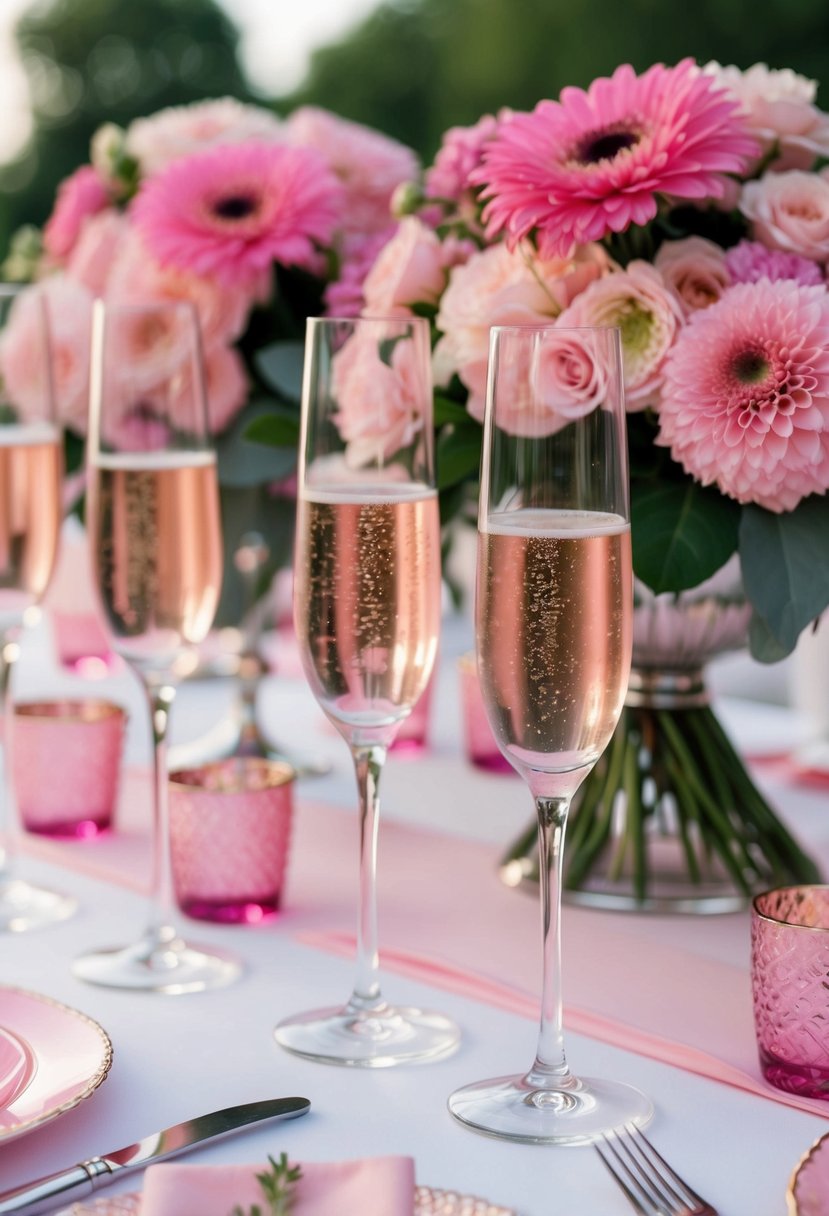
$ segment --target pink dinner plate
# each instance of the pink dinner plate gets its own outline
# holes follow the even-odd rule
[[[105,1031],[89,1017],[46,996],[19,989],[0,986],[0,1026],[7,1042],[0,1050],[0,1098],[5,1090],[8,1095],[6,1102],[0,1101],[0,1144],[39,1127],[74,1107],[96,1089],[106,1077],[112,1061],[112,1045]],[[17,1056],[16,1082],[5,1089],[3,1059],[14,1072],[13,1059]]]
[[[829,1209],[829,1132],[818,1139],[807,1152],[797,1166],[790,1181],[787,1196],[789,1216],[825,1216]]]
[[[0,1025],[0,1111],[6,1109],[22,1092],[31,1080],[36,1070],[36,1059],[27,1041]]]

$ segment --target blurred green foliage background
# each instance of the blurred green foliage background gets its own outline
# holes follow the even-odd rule
[[[585,85],[628,60],[640,71],[656,61],[673,63],[686,56],[746,67],[759,60],[829,82],[829,8],[824,0],[699,0],[683,6],[664,0],[425,0],[387,0],[340,41],[315,51],[305,81],[292,95],[266,99],[282,114],[302,103],[314,103],[381,129],[411,145],[428,162],[448,125],[469,123],[504,106],[529,110],[542,97],[555,97],[565,84]],[[58,182],[87,159],[91,134],[104,120],[123,124],[168,105],[224,95],[253,99],[238,57],[238,31],[213,0],[39,0],[18,21],[17,40],[29,83],[35,126],[30,142],[14,162],[0,168],[0,257],[5,253],[11,234],[23,223],[41,224],[49,214]],[[282,5],[295,0],[272,0],[277,23]]]

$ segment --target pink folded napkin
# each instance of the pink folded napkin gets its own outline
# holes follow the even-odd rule
[[[291,1210],[294,1216],[412,1216],[414,1205],[414,1163],[410,1157],[390,1156],[369,1159],[327,1163],[301,1164],[302,1176],[295,1185],[295,1203]],[[145,1176],[140,1216],[229,1216],[237,1204],[246,1212],[254,1203],[263,1206],[263,1195],[255,1176],[267,1167],[255,1165],[205,1165],[169,1163],[150,1167]]]

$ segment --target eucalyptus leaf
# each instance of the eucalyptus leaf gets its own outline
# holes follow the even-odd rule
[[[259,400],[248,405],[236,418],[228,429],[219,439],[216,444],[219,482],[224,487],[244,487],[279,481],[290,475],[296,467],[297,455],[296,445],[275,448],[251,441],[246,435],[253,422],[274,412],[273,402]]]
[[[754,609],[785,654],[792,652],[802,630],[826,609],[829,599],[829,498],[813,496],[801,501],[793,511],[777,514],[753,505],[744,509],[739,535],[739,549],[745,589]]]
[[[481,427],[474,423],[467,422],[449,429],[442,434],[437,444],[437,477],[438,489],[442,491],[463,481],[478,472],[481,452]]]
[[[256,368],[266,385],[288,400],[299,403],[301,395],[304,355],[304,343],[300,341],[284,340],[272,343],[256,352],[253,358]]]
[[[687,479],[681,482],[662,482],[632,487],[632,527],[633,565],[636,576],[656,593],[682,591],[696,586],[719,570],[736,550],[741,507],[718,492]]]

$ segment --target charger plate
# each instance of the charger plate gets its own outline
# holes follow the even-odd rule
[[[513,1210],[492,1204],[482,1199],[458,1194],[454,1192],[418,1186],[415,1193],[414,1216],[518,1216]],[[104,1197],[90,1203],[77,1204],[56,1214],[56,1216],[140,1216],[140,1194],[130,1194],[111,1197]]]
[[[788,1216],[825,1216],[829,1209],[829,1132],[820,1137],[809,1149],[798,1164],[790,1180],[787,1192]]]

